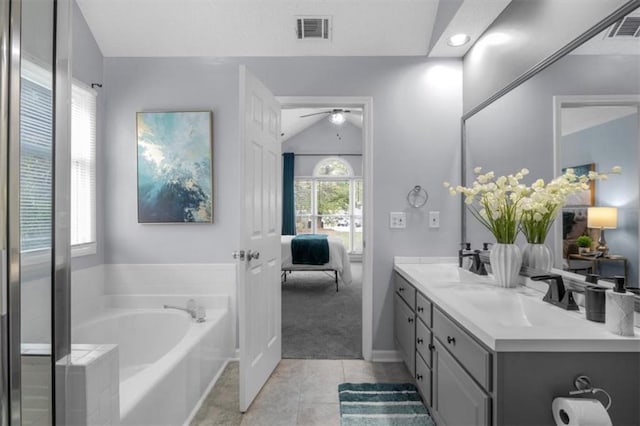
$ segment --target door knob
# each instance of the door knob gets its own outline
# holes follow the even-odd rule
[[[234,251],[232,254],[233,259],[238,259],[242,261],[245,259],[245,251],[243,250],[239,250],[241,251]]]
[[[253,259],[259,259],[260,255],[261,254],[257,251],[253,251],[249,250],[247,253],[246,258],[247,256],[247,261],[251,261]]]

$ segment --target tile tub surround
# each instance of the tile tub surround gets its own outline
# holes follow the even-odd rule
[[[120,424],[119,385],[118,374],[119,370],[117,345],[106,344],[100,345],[81,344],[83,345],[72,345],[71,364],[68,368],[69,379],[68,404],[69,424],[78,425],[90,425],[103,426]],[[55,368],[65,368],[64,364]]]
[[[640,352],[640,330],[636,330],[635,337],[622,337],[609,333],[603,324],[587,321],[584,316],[584,311],[576,312],[569,312],[542,301],[543,293],[525,286],[509,289],[503,289],[496,286],[491,277],[481,277],[459,268],[453,263],[396,263],[395,270],[421,292],[446,311],[449,315],[477,337],[484,344],[490,349],[503,352],[534,351],[539,350],[543,351],[576,352],[587,351],[596,352]]]
[[[257,426],[276,425],[288,426],[297,425],[340,426],[338,384],[346,382],[360,383],[373,382],[412,383],[412,378],[402,363],[377,363],[360,360],[318,360],[282,359],[279,364],[247,412],[243,414],[238,413],[239,402],[238,397],[238,362],[230,362],[221,377],[207,397],[191,423],[192,426],[235,425]]]

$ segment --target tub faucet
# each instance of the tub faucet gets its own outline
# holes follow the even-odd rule
[[[198,306],[194,299],[189,299],[187,303],[187,307],[186,308],[178,306],[166,304],[162,306],[166,309],[175,309],[179,310],[184,311],[190,314],[193,319],[200,323],[205,321],[206,315],[204,308],[202,306]]]

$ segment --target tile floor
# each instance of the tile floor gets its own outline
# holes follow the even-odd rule
[[[192,422],[192,426],[234,425],[269,426],[317,425],[328,426],[340,424],[338,395],[337,388],[338,384],[346,382],[379,382],[402,383],[413,382],[412,378],[402,363],[374,363],[361,360],[315,360],[283,359],[246,413],[242,414],[238,412],[238,362],[229,363]]]

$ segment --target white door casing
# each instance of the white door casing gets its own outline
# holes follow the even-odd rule
[[[280,280],[281,258],[280,242],[281,230],[281,190],[282,182],[280,128],[280,105],[271,92],[257,79],[247,71],[245,66],[240,66],[240,139],[241,165],[240,238],[241,250],[245,250],[245,258],[238,261],[238,293],[240,372],[240,411],[245,412],[281,359],[282,344],[281,333],[281,289]]]

